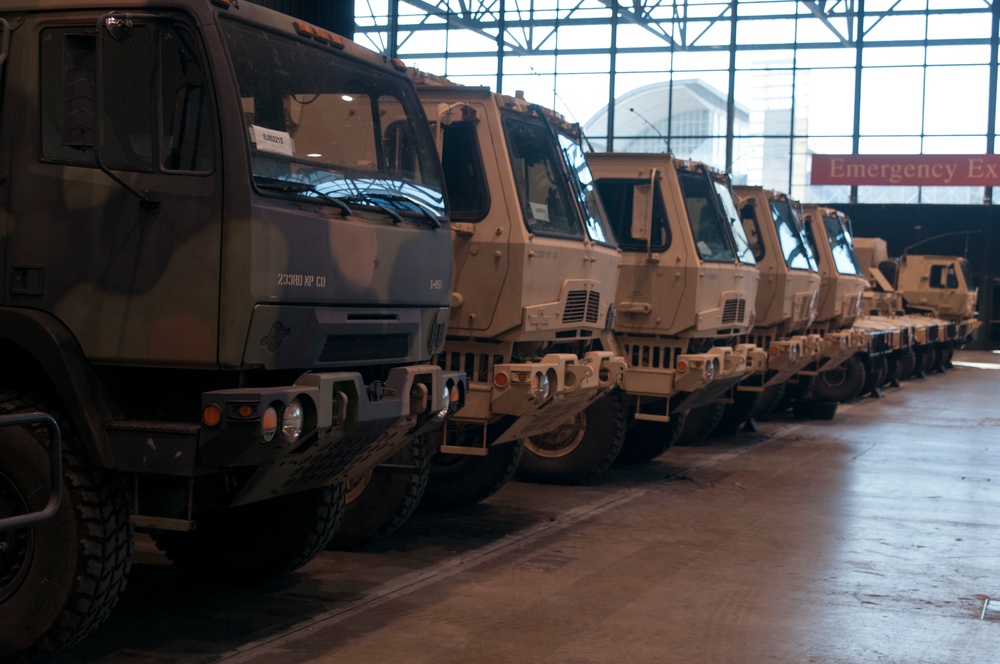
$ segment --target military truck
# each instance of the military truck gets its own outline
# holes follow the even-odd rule
[[[581,131],[557,113],[525,100],[520,93],[511,96],[494,93],[485,87],[465,86],[413,69],[411,74],[438,141],[452,213],[454,288],[444,356],[446,368],[467,372],[471,383],[465,408],[435,436],[429,481],[422,503],[428,506],[454,506],[479,501],[498,490],[519,466],[522,477],[542,481],[576,484],[596,476],[612,463],[621,444],[624,410],[617,398],[601,399],[620,382],[625,361],[597,343],[610,327],[621,258],[594,188],[581,143]]]
[[[717,433],[730,434],[755,417],[766,413],[780,401],[787,381],[796,380],[799,373],[807,370],[823,357],[823,335],[807,332],[816,317],[821,281],[816,262],[797,213],[798,204],[783,193],[757,186],[735,186],[733,191],[760,275],[755,306],[754,328],[742,339],[767,350],[767,364],[740,383],[724,413]]]
[[[619,458],[632,461],[648,460],[669,449],[684,429],[684,420],[690,411],[713,406],[737,383],[764,364],[765,352],[754,344],[734,342],[752,329],[759,272],[725,177],[701,163],[677,159],[668,154],[596,153],[587,155],[600,194],[623,252],[623,265],[615,302],[616,315],[609,347],[629,363],[622,383],[632,423]],[[715,424],[708,421],[701,427],[710,430]]]
[[[960,257],[920,255],[905,255],[898,259],[889,259],[886,241],[879,238],[855,238],[855,246],[869,283],[865,296],[866,308],[874,313],[908,320],[914,325],[918,367],[923,373],[946,369],[955,348],[965,343],[978,326],[975,307],[977,295],[967,261]]]
[[[0,353],[5,369],[0,414],[52,413],[61,431],[61,455],[52,456],[54,432],[37,422],[3,428],[0,436],[0,574],[0,659],[58,651],[95,629],[115,604],[129,573],[133,528],[148,532],[176,563],[200,572],[240,578],[282,572],[302,564],[323,547],[343,510],[344,484],[442,423],[464,401],[465,374],[441,369],[434,360],[443,348],[451,298],[451,239],[442,174],[427,121],[403,67],[324,30],[258,6],[226,0],[5,1],[0,9],[0,223],[4,236]],[[59,507],[45,513],[51,471]]]
[[[864,315],[862,304],[865,285],[864,273],[854,249],[848,218],[840,210],[816,205],[804,205],[803,209],[807,235],[818,262],[823,283],[816,321],[809,330],[823,335],[828,358],[822,363],[810,384],[808,393],[818,401],[832,403],[843,402],[874,390],[893,377],[897,369],[909,360],[913,328],[902,321],[893,321]],[[832,330],[845,330],[839,334]]]

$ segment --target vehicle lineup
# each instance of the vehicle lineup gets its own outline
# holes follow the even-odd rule
[[[803,418],[834,418],[838,404],[944,369],[980,325],[971,267],[964,257],[913,254],[891,257],[882,238],[856,238],[845,213],[757,186],[733,186],[727,173],[666,153],[595,153],[577,125],[538,103],[419,71],[311,24],[253,4],[213,0],[8,0],[0,10],[0,164],[0,224],[5,232],[5,290],[0,308],[0,355],[6,368],[0,406],[0,660],[40,658],[73,646],[108,618],[127,582],[136,533],[147,534],[175,565],[193,573],[244,581],[289,573],[326,549],[354,548],[397,531],[419,507],[445,509],[483,501],[512,479],[547,484],[590,484],[616,463],[646,463],[679,442],[751,430],[758,419],[786,409]]]

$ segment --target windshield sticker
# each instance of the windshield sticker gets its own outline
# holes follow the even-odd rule
[[[543,222],[550,222],[548,208],[547,204],[542,204],[531,202],[530,205],[532,216],[537,220]]]
[[[288,132],[281,131],[270,129],[255,125],[250,125],[251,135],[255,143],[258,150],[282,155],[290,157],[294,155],[294,151],[293,140]]]

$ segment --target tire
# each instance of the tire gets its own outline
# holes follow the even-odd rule
[[[784,412],[794,408],[794,405],[798,402],[807,399],[811,391],[815,377],[810,375],[798,375],[796,382],[788,382],[784,383],[784,388],[777,406],[770,412],[775,413]]]
[[[38,658],[59,651],[93,632],[110,614],[127,582],[133,545],[128,509],[129,499],[119,475],[90,465],[84,456],[68,421],[59,420],[63,441],[63,492],[61,506],[53,518],[22,529],[0,532],[0,609],[0,660],[6,661],[19,653],[25,658]],[[39,427],[7,427],[0,429],[0,518],[43,508],[50,494],[46,429]],[[30,400],[11,393],[0,393],[0,413],[7,414],[46,410]]]
[[[522,456],[525,443],[521,439],[489,447],[487,456],[460,455],[439,453],[432,456],[430,462],[430,478],[419,506],[434,509],[451,509],[475,504],[493,495],[512,477]]]
[[[647,462],[661,455],[676,443],[684,427],[687,411],[683,411],[672,414],[669,422],[658,422],[646,420],[635,420],[627,430],[622,448],[619,453],[617,461],[627,463],[642,463]]]
[[[888,372],[888,363],[885,355],[871,357],[865,364],[865,381],[859,394],[863,395],[871,393],[882,385]]]
[[[525,439],[524,452],[515,475],[517,479],[531,482],[570,485],[591,482],[606,471],[617,458],[624,443],[626,423],[626,410],[624,396],[620,390],[614,390],[593,403],[575,417],[553,432]]]
[[[917,360],[916,353],[912,347],[908,347],[900,351],[896,358],[896,373],[895,377],[899,380],[906,380],[912,377],[916,366]]]
[[[429,456],[426,439],[421,435],[384,462],[386,464],[412,467],[414,471],[408,472],[377,466],[348,487],[344,514],[326,548],[343,550],[352,549],[391,535],[406,522],[415,510],[427,486],[430,469]]]
[[[858,353],[849,358],[839,366],[819,374],[814,379],[811,389],[811,396],[814,400],[832,402],[846,402],[856,397],[861,393],[866,381],[866,373],[864,364]]]
[[[932,371],[941,373],[945,372],[945,343],[936,343],[933,348],[932,357],[933,355],[932,364]]]
[[[189,532],[161,531],[152,534],[157,546],[179,567],[199,575],[234,582],[254,581],[291,572],[308,562],[326,546],[344,511],[346,484],[339,484],[300,492],[230,508],[209,509],[195,514],[196,528]]]
[[[956,342],[946,342],[943,351],[943,366],[945,369],[949,369],[953,368],[953,361],[955,348],[954,343]]]
[[[778,410],[784,401],[785,395],[790,392],[788,387],[789,383],[787,381],[766,388],[762,392],[756,408],[751,417],[758,418],[765,417]],[[799,377],[800,383],[805,377]],[[785,410],[790,406],[785,406]]]
[[[693,409],[688,412],[685,423],[677,443],[681,445],[691,445],[708,439],[724,415],[725,403],[711,403]]]
[[[743,424],[753,418],[763,397],[764,392],[755,392],[735,390],[733,396],[733,403],[724,404],[722,416],[711,435],[724,437],[735,435]]]
[[[934,356],[933,347],[928,345],[918,347],[917,352],[916,372],[918,377],[924,378],[933,371],[934,363]]]

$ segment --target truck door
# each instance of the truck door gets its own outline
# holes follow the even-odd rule
[[[20,64],[24,92],[13,149],[15,168],[10,194],[11,229],[7,243],[8,281],[3,292],[6,304],[48,310],[72,329],[91,361],[121,363],[168,363],[179,366],[208,366],[216,363],[222,194],[218,131],[208,69],[196,30],[175,19],[136,17],[130,26],[94,16],[71,26],[63,19],[29,18],[21,29],[27,55]]]

